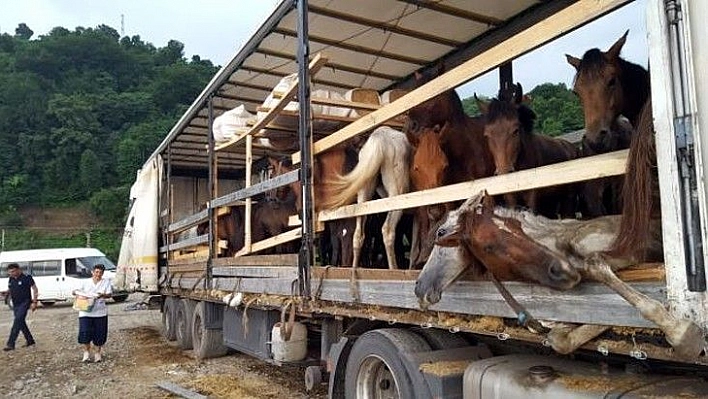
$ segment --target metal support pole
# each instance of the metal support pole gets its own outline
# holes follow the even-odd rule
[[[297,57],[299,81],[298,91],[299,111],[299,123],[298,128],[302,158],[300,172],[300,179],[302,187],[302,209],[301,220],[302,236],[298,262],[299,292],[302,296],[310,296],[310,267],[314,260],[312,252],[314,237],[312,183],[312,140],[310,106],[310,79],[308,66],[309,60],[308,13],[308,0],[297,0],[298,16],[298,52]]]
[[[207,98],[208,108],[208,153],[209,171],[208,180],[209,202],[208,206],[209,230],[209,238],[208,242],[209,248],[209,254],[207,262],[205,285],[206,289],[211,289],[212,285],[212,259],[216,254],[215,247],[218,241],[214,239],[216,232],[216,213],[211,204],[216,195],[216,182],[217,170],[215,149],[215,144],[213,132],[213,124],[214,120],[213,109],[213,94]]]

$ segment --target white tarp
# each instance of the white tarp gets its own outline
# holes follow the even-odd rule
[[[157,292],[158,266],[158,198],[160,178],[162,170],[162,158],[158,156],[138,172],[136,180],[131,189],[130,195],[131,207],[124,231],[114,284],[117,288],[132,291]]]

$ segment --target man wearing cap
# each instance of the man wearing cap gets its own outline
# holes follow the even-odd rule
[[[15,349],[15,344],[20,332],[22,332],[26,341],[25,347],[29,347],[35,345],[35,341],[25,321],[29,309],[33,311],[37,308],[38,289],[31,275],[23,273],[18,263],[11,263],[7,267],[9,277],[8,282],[9,293],[13,304],[14,320],[8,340],[3,350],[10,351]]]

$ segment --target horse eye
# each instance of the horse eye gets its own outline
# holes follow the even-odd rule
[[[612,88],[613,87],[615,86],[616,82],[616,77],[615,79],[614,77],[610,79],[608,83],[608,87]]]
[[[517,127],[512,133],[513,136],[518,136],[519,134],[519,130]]]
[[[495,246],[491,244],[487,245],[485,245],[484,248],[483,248],[486,253],[493,253],[495,248]]]
[[[444,237],[447,233],[445,229],[443,228],[441,228],[436,231],[436,238],[440,238]]]

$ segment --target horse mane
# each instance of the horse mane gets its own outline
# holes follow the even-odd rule
[[[536,115],[534,111],[524,104],[514,104],[494,98],[489,104],[486,116],[488,122],[494,122],[500,119],[518,119],[523,127],[524,133],[532,134]]]
[[[656,174],[656,152],[654,140],[652,105],[650,97],[644,105],[639,115],[635,133],[632,137],[627,162],[627,168],[622,191],[623,202],[622,216],[619,230],[616,239],[609,252],[612,256],[625,257],[636,257],[638,261],[643,261],[652,250],[649,246],[651,239],[651,219],[659,202],[655,200],[655,193],[658,193],[658,180]]]

